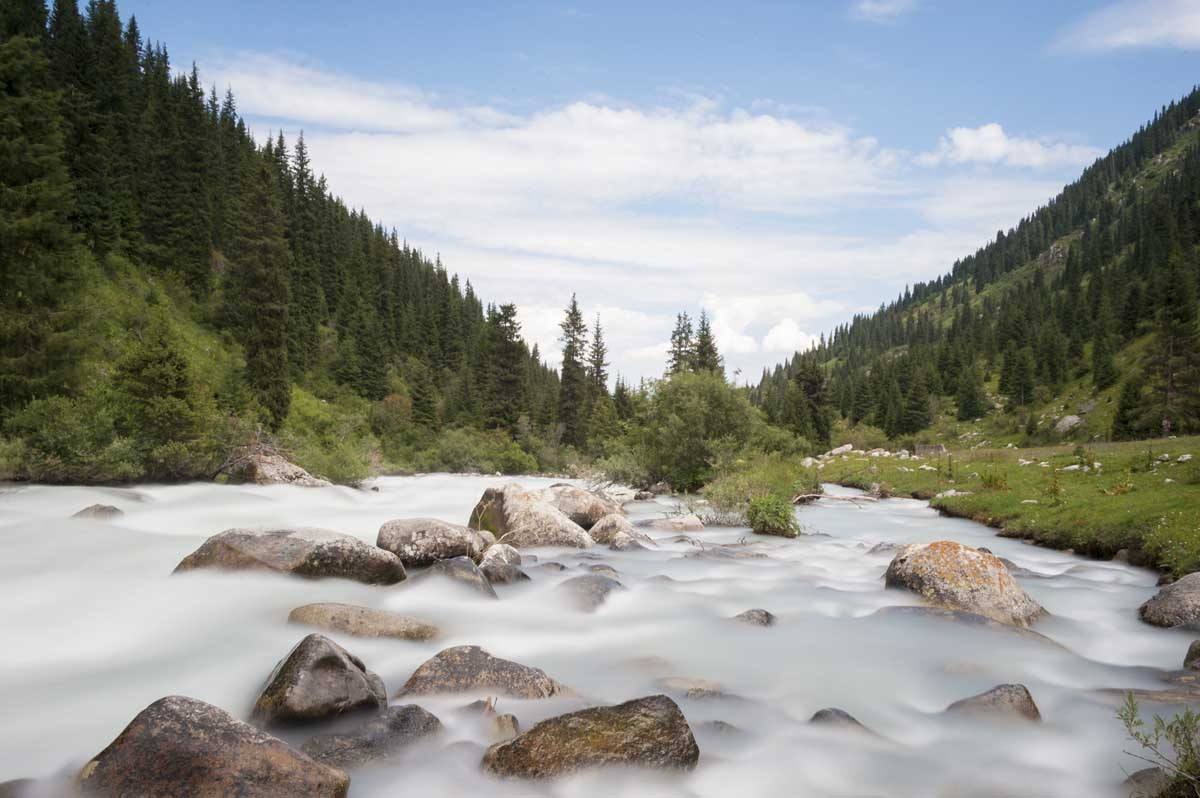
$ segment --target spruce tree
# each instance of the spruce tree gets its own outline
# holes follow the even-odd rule
[[[690,369],[694,359],[694,343],[692,323],[687,313],[683,312],[677,315],[676,323],[671,335],[668,357],[668,374],[676,374]]]
[[[1181,264],[1181,256],[1174,254],[1160,276],[1158,311],[1154,327],[1155,338],[1149,350],[1147,369],[1149,389],[1145,397],[1140,426],[1162,435],[1183,434],[1200,429],[1200,335],[1197,330],[1196,288],[1190,271]]]
[[[986,395],[983,383],[978,370],[974,363],[969,363],[964,367],[960,376],[956,395],[957,419],[964,421],[972,420],[983,417],[987,413]]]
[[[1112,440],[1130,440],[1138,437],[1138,413],[1141,400],[1141,392],[1138,383],[1135,379],[1128,379],[1122,384],[1112,424],[1111,434]]]
[[[502,304],[488,321],[489,334],[491,338],[490,353],[492,367],[488,406],[489,426],[500,427],[512,434],[516,433],[518,420],[525,408],[526,396],[526,381],[524,371],[526,352],[520,336],[520,325],[517,319],[517,312],[515,304]]]
[[[706,311],[702,310],[697,326],[694,344],[692,350],[692,370],[699,372],[708,372],[717,373],[724,377],[722,360],[718,352]]]
[[[587,377],[583,360],[586,344],[587,328],[575,296],[573,295],[560,325],[562,350],[558,404],[558,420],[563,428],[563,441],[579,449],[584,448],[586,441],[586,417],[584,413],[587,397]]]
[[[924,370],[918,370],[914,377],[906,400],[899,430],[905,434],[914,434],[928,427],[931,422],[930,396],[927,381]]]
[[[1094,328],[1091,370],[1095,391],[1102,391],[1115,383],[1119,377],[1113,354],[1112,329],[1114,324],[1107,299],[1102,299]]]
[[[608,374],[607,349],[599,316],[597,315],[588,352],[586,369],[590,393],[592,400],[608,396]]]

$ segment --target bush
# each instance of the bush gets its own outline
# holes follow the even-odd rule
[[[1125,702],[1118,714],[1130,739],[1141,747],[1143,753],[1132,753],[1136,757],[1162,769],[1171,779],[1166,789],[1157,794],[1163,798],[1178,796],[1195,796],[1200,785],[1200,716],[1190,708],[1168,721],[1159,716],[1154,716],[1152,729],[1147,731],[1132,693],[1127,693]]]
[[[795,517],[793,505],[789,501],[769,494],[755,498],[750,501],[746,516],[752,531],[758,534],[771,535],[793,538],[800,534],[800,526]]]
[[[798,494],[820,493],[820,485],[817,470],[804,468],[797,459],[784,457],[778,454],[753,453],[740,459],[730,468],[704,487],[703,494],[711,509],[710,518],[734,524],[746,521],[749,507],[753,499],[766,496],[771,496],[790,505],[791,499]]]
[[[337,394],[331,400],[321,399],[296,386],[293,390],[289,414],[279,433],[280,444],[290,459],[313,474],[340,484],[357,484],[370,475],[372,463],[380,447],[367,423],[369,402],[348,393]]]

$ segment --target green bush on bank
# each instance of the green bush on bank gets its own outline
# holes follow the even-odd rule
[[[800,533],[800,526],[795,516],[794,507],[791,502],[776,495],[768,494],[753,498],[749,503],[746,515],[748,523],[754,533],[786,537],[797,537]]]

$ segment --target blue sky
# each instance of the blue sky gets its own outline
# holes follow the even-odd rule
[[[166,41],[178,68],[196,60],[206,81],[231,85],[256,133],[282,128],[292,139],[301,128],[333,189],[472,280],[486,298],[519,303],[525,332],[553,356],[556,321],[571,292],[608,327],[615,369],[633,378],[656,375],[675,311],[710,311],[730,366],[750,378],[848,316],[893,297],[907,282],[931,278],[1043,201],[1103,151],[1120,142],[1164,103],[1189,91],[1200,75],[1200,0],[1132,0],[980,3],[927,0],[828,0],[824,2],[389,3],[376,0],[283,3],[179,0],[122,0],[122,13],[136,13],[145,37]]]

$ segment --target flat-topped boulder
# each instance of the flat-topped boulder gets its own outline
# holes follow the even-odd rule
[[[522,556],[517,549],[510,545],[502,543],[495,543],[486,549],[480,561],[480,565],[485,565],[491,562],[495,562],[517,566],[521,565],[523,561]]]
[[[472,511],[468,525],[472,528],[492,532],[500,543],[504,543],[519,549],[542,546],[554,546],[588,548],[595,543],[583,528],[537,493],[524,490],[518,483],[510,483],[500,488],[488,488]]]
[[[345,578],[369,584],[392,584],[405,580],[406,573],[403,563],[393,554],[371,545],[353,536],[329,530],[316,528],[272,529],[262,530],[237,528],[224,531],[211,537],[179,563],[175,569],[176,573],[205,568],[228,570],[269,570],[310,578]]]
[[[477,561],[490,543],[479,532],[470,528],[431,518],[393,519],[382,525],[377,535],[377,546],[396,555],[408,567],[425,567],[441,560],[464,556]]]
[[[696,532],[705,530],[704,524],[697,515],[690,514],[675,515],[652,520],[647,525],[651,528],[658,530],[672,532]]]
[[[357,728],[344,733],[318,735],[305,742],[301,751],[318,761],[339,768],[354,767],[389,758],[416,742],[441,732],[443,726],[438,718],[419,706],[411,704],[390,707],[371,718]]]
[[[485,770],[500,776],[534,779],[554,778],[592,767],[613,766],[690,770],[698,762],[700,751],[686,719],[677,704],[665,695],[654,695],[611,706],[589,708],[545,720],[509,741],[494,745],[487,750],[482,763]]]
[[[622,513],[620,506],[606,497],[579,487],[567,484],[556,484],[539,492],[541,497],[585,530],[589,530],[601,519],[609,515],[618,515]]]
[[[1200,629],[1200,572],[1195,572],[1184,576],[1160,589],[1156,595],[1140,606],[1139,617],[1147,623],[1158,626],[1167,627],[1183,626]]]
[[[438,634],[437,627],[410,617],[387,611],[340,603],[329,602],[308,604],[292,610],[288,618],[289,622],[316,627],[357,637],[374,638],[389,638],[418,641],[430,640]]]
[[[989,552],[984,552],[953,541],[938,541],[933,543],[908,545],[899,551],[884,574],[887,586],[907,589],[919,594],[935,605],[979,614],[997,621],[1023,627],[1033,623],[1045,614],[1045,610],[1026,594],[1000,559]]]
[[[546,698],[565,692],[566,688],[547,675],[543,670],[495,657],[480,647],[467,645],[445,649],[419,666],[398,693],[397,697],[475,691],[491,691],[517,698],[532,699]]]
[[[284,795],[323,798],[345,798],[350,780],[343,771],[319,762],[212,705],[186,697],[172,696],[158,700],[138,714],[113,742],[84,766],[78,778],[82,793],[109,796],[188,796],[192,798],[277,798]]]
[[[1034,721],[1039,721],[1042,717],[1028,689],[1022,684],[1002,684],[976,695],[956,701],[947,707],[946,712],[952,714],[979,714],[1011,717]]]
[[[257,725],[264,727],[280,727],[329,720],[348,713],[379,709],[387,706],[386,690],[381,679],[366,668],[362,661],[331,640],[319,634],[310,634],[297,644],[287,656],[277,664],[253,708],[251,719]]]

